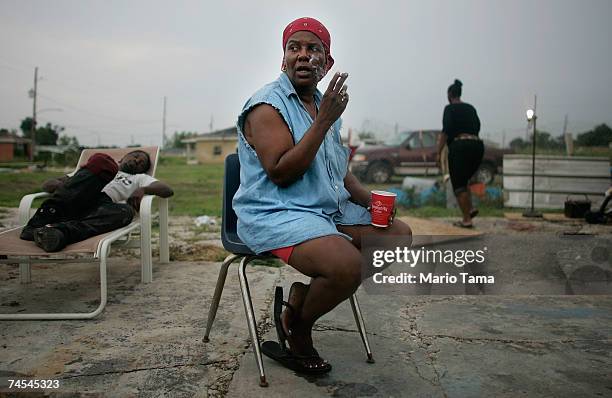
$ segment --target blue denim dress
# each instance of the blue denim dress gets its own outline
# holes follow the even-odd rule
[[[314,238],[331,235],[338,235],[351,239],[338,231],[335,225],[366,225],[371,223],[370,214],[365,208],[349,201],[350,193],[345,189],[343,181],[348,169],[348,159],[350,150],[342,145],[340,136],[341,120],[335,122],[326,135],[311,165],[302,177],[288,187],[279,187],[269,179],[259,160],[255,151],[247,142],[243,133],[244,122],[249,111],[259,104],[269,104],[278,111],[286,123],[296,144],[301,140],[313,121],[297,94],[286,74],[282,73],[276,81],[268,84],[254,94],[245,104],[237,122],[239,140],[238,151],[241,167],[240,178],[241,184],[233,199],[233,207],[238,217],[237,231],[240,238],[250,249],[259,254],[271,250],[295,245]],[[317,90],[315,94],[315,102],[318,108],[323,95]]]

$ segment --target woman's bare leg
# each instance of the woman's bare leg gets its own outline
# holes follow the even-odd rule
[[[301,308],[296,308],[297,314],[286,327],[290,327],[292,334],[290,344],[293,353],[307,355],[312,352],[312,342],[311,331],[316,320],[330,311],[353,294],[361,282],[362,258],[360,250],[363,235],[371,234],[380,235],[406,236],[406,245],[410,246],[412,239],[412,231],[406,224],[400,221],[395,221],[389,228],[381,229],[367,225],[345,226],[338,226],[339,231],[351,236],[352,242],[338,236],[328,236],[311,240],[296,246],[289,260],[290,264],[299,271],[312,278],[309,288],[301,290],[305,296],[302,301],[297,297],[296,302],[301,302]],[[290,314],[285,313],[285,317]]]
[[[471,194],[468,189],[467,191],[463,191],[456,194],[457,202],[459,206],[462,213],[463,219],[463,224],[468,225],[472,223],[472,220],[470,214],[472,207]]]
[[[407,247],[411,246],[412,240],[412,230],[407,224],[399,220],[395,220],[388,228],[379,228],[368,225],[338,225],[337,227],[339,231],[352,237],[352,243],[356,248],[361,249],[362,237],[366,235],[405,237],[406,241],[405,244]]]
[[[311,283],[304,299],[299,318],[294,321],[293,329],[310,330],[315,321],[323,315],[330,311],[341,302],[350,296],[356,290],[360,283],[361,271],[361,256],[359,250],[346,239],[340,236],[333,235],[310,240],[296,246],[289,260],[290,265],[311,278]]]

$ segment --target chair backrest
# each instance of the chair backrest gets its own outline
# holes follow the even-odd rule
[[[117,163],[127,154],[133,151],[139,150],[145,152],[149,155],[151,163],[151,168],[145,173],[154,177],[159,156],[159,147],[155,146],[150,147],[141,147],[119,148],[92,148],[84,149],[81,153],[79,160],[75,169],[70,175],[73,175],[81,167],[86,164],[89,158],[96,153],[104,153],[112,157]]]
[[[222,232],[226,237],[237,232],[237,216],[232,206],[232,201],[234,196],[240,185],[240,165],[238,155],[233,153],[226,157],[225,162],[225,167],[223,193],[222,227]]]
[[[225,168],[223,193],[222,227],[221,234],[221,238],[224,248],[228,251],[235,254],[254,255],[254,253],[242,242],[237,233],[237,216],[232,206],[232,201],[234,196],[240,185],[240,164],[238,154],[234,153],[227,156],[225,160]]]

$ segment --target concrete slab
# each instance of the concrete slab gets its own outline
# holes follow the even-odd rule
[[[234,377],[227,397],[314,397],[323,396],[346,397],[397,397],[404,396],[408,393],[421,397],[444,397],[442,389],[432,381],[435,377],[429,369],[419,369],[424,365],[423,352],[409,342],[375,339],[372,347],[378,358],[377,362],[373,364],[366,363],[365,356],[358,333],[319,329],[317,333],[317,345],[333,365],[333,370],[327,375],[316,377],[298,376],[267,358],[265,360],[266,371],[270,385],[267,389],[257,386],[257,368],[252,355],[246,355]],[[267,340],[277,338],[273,332],[266,335]]]
[[[314,397],[321,396],[423,397],[612,396],[612,304],[611,295],[569,296],[563,282],[568,276],[562,267],[564,260],[579,263],[593,262],[609,273],[612,257],[603,258],[585,243],[568,252],[568,243],[559,239],[557,229],[541,233],[488,233],[476,240],[494,251],[489,270],[514,282],[504,289],[489,289],[485,293],[504,293],[497,296],[409,296],[400,285],[374,295],[361,288],[359,297],[376,363],[366,364],[364,350],[349,306],[346,302],[316,323],[314,337],[317,348],[335,367],[330,374],[321,378],[302,378],[264,357],[270,387],[259,388],[256,367],[248,337],[235,267],[230,272],[209,344],[201,342],[208,310],[220,264],[204,262],[174,262],[168,265],[154,264],[154,283],[141,285],[139,260],[113,257],[109,264],[109,305],[100,317],[91,321],[0,322],[0,396],[7,391],[4,384],[8,378],[51,378],[62,382],[56,395],[205,397],[280,396]],[[0,312],[51,310],[90,310],[98,304],[98,273],[96,264],[34,265],[32,285],[19,285],[17,266],[0,266]],[[270,318],[273,287],[277,282],[288,288],[294,280],[307,280],[291,268],[257,267],[249,269],[249,280],[261,335],[266,339],[276,339]],[[480,224],[497,230],[503,221],[478,218]],[[609,234],[591,238],[611,242]],[[518,295],[525,287],[529,293],[547,296]]]
[[[440,375],[440,381],[447,397],[504,397],[513,398],[518,396],[535,397],[564,397],[611,396],[612,378],[609,370],[612,341],[600,341],[530,344],[522,343],[473,341],[460,343],[452,339],[442,338],[433,343],[431,348],[436,354],[436,366]]]
[[[474,229],[469,229],[456,227],[447,223],[431,219],[412,217],[400,217],[399,219],[407,224],[411,227],[414,236],[421,235],[434,235],[457,236],[465,237],[468,236],[478,236],[482,234],[482,232]]]
[[[594,300],[595,296],[539,296],[510,298],[506,297],[481,297],[477,299],[473,297],[460,296],[447,300],[427,303],[411,313],[415,318],[423,337],[450,337],[461,340],[517,341],[535,344],[595,340],[605,340],[612,337],[612,300]]]
[[[172,263],[168,265],[154,265],[154,282],[146,285],[140,284],[140,266],[138,261],[124,261],[114,258],[109,263],[109,303],[105,311],[96,319],[85,321],[40,321],[0,322],[0,380],[4,385],[10,377],[58,379],[63,393],[75,392],[106,396],[218,396],[225,391],[239,360],[248,346],[248,337],[235,267],[230,270],[211,337],[211,343],[201,342],[220,263]],[[16,267],[0,267],[2,312],[58,310],[87,310],[97,305],[98,292],[97,267],[93,264],[68,264],[59,268],[49,265],[33,267],[33,284],[19,286]],[[260,318],[272,295],[271,289],[278,277],[278,268],[255,267],[251,277],[253,300]],[[5,391],[6,386],[0,384],[0,391]]]
[[[314,338],[318,351],[335,366],[330,374],[317,378],[299,376],[264,356],[264,363],[269,384],[269,388],[259,388],[255,361],[252,352],[246,353],[230,385],[228,397],[322,397],[326,396],[355,397],[488,397],[545,396],[565,397],[586,396],[609,396],[612,392],[612,377],[609,372],[612,361],[612,303],[609,296],[412,296],[395,293],[371,295],[360,289],[359,297],[376,363],[366,364],[364,352],[349,305],[345,302],[319,321],[315,327]],[[281,284],[288,287],[292,281],[305,279],[289,267],[284,267],[281,274]],[[268,328],[263,340],[276,340],[275,330]]]
[[[322,355],[332,363],[333,369],[329,374],[316,377],[302,376],[288,370],[269,358],[264,357],[264,366],[270,386],[266,389],[258,386],[258,370],[252,352],[246,353],[233,379],[227,397],[314,397],[323,396],[346,397],[401,397],[410,394],[421,397],[444,397],[443,390],[436,381],[435,371],[427,364],[426,351],[421,348],[403,332],[397,323],[403,306],[396,301],[374,311],[369,300],[372,296],[359,292],[360,304],[368,309],[362,308],[371,345],[377,363],[371,364],[366,362],[367,358],[349,303],[343,303],[319,321],[315,327],[314,336],[317,348]],[[306,281],[304,277],[288,267],[282,269],[282,278],[280,284],[288,288],[293,281],[298,280]],[[274,329],[270,324],[261,340],[278,340]],[[377,301],[377,307],[382,303]]]

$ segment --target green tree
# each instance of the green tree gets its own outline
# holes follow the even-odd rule
[[[522,138],[518,137],[509,142],[509,147],[512,149],[516,151],[518,151],[527,147],[528,145],[529,147],[529,143],[525,142]]]
[[[31,134],[32,128],[33,119],[31,117],[27,117],[21,121],[20,128],[24,137],[27,138],[31,138]]]
[[[553,138],[551,134],[547,132],[543,131],[537,131],[536,144],[537,148],[552,149],[563,149],[564,145],[563,137]]]
[[[197,133],[195,132],[184,131],[178,132],[175,131],[171,138],[166,140],[166,148],[185,148],[187,144],[180,142],[185,139],[197,136]]]
[[[536,144],[537,148],[544,149],[563,149],[565,144],[563,136],[553,138],[551,134],[545,131],[537,130]],[[531,148],[532,141],[530,139],[526,141],[519,137],[512,140],[509,144],[510,148],[516,151],[519,151],[527,148]]]
[[[589,131],[582,133],[577,136],[576,143],[579,146],[585,146],[589,147],[594,146],[608,146],[612,140],[612,129],[605,124],[600,124]]]
[[[73,136],[64,135],[60,136],[58,141],[58,145],[65,145],[77,148],[81,146],[80,145],[78,139],[74,136]]]
[[[61,126],[57,125],[52,125],[51,123],[47,123],[45,126],[36,128],[36,144],[41,145],[57,145],[57,142],[59,135],[65,128]],[[32,125],[33,121],[31,117],[27,117],[23,119],[20,125],[20,129],[22,130],[23,136],[27,138],[31,138]]]

